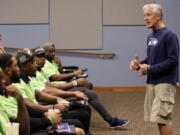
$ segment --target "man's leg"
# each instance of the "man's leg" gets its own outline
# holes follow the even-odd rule
[[[173,133],[172,126],[163,124],[158,124],[160,133],[160,135],[173,135]]]
[[[50,121],[46,118],[44,117],[38,118],[34,118],[30,117],[30,127],[31,133],[33,133],[39,130],[44,130],[49,126],[51,125]]]
[[[113,118],[112,116],[106,109],[100,101],[96,93],[95,92],[83,87],[77,87],[69,90],[74,91],[80,91],[85,93],[89,99],[88,103],[92,105],[92,106],[101,116],[111,127],[112,128],[120,127],[128,124],[128,121],[126,120],[121,120],[117,118]]]
[[[101,115],[103,119],[109,123],[112,122],[113,118],[105,108],[100,101],[96,93],[95,92],[83,87],[78,87],[70,89],[70,91],[80,91],[85,93],[89,99],[89,101],[88,101],[90,105],[92,105],[95,110]]]
[[[150,121],[150,119],[152,111],[152,107],[154,99],[155,94],[154,91],[154,86],[152,85],[147,85],[146,87],[146,91],[144,105],[144,120],[145,122]]]
[[[83,127],[84,128],[80,127],[80,128],[84,129],[84,130],[87,134],[89,131],[90,120],[90,116],[88,112],[86,110],[80,109],[76,108],[78,109],[72,109],[67,112],[63,113],[62,118],[65,119],[76,119],[80,121],[82,123]]]
[[[93,88],[93,84],[90,82],[85,86],[84,87],[90,90],[94,89]]]
[[[173,134],[172,125],[172,112],[174,107],[175,99],[176,90],[174,85],[166,83],[161,83],[163,84],[159,84],[155,85],[155,95],[156,95],[154,99],[152,110],[151,117],[151,121],[154,122],[158,123],[160,134],[161,135],[171,135]]]

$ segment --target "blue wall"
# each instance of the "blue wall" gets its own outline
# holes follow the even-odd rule
[[[97,57],[91,56],[77,55],[71,54],[60,54],[64,65],[77,65],[81,67],[88,67],[89,80],[97,86],[145,86],[146,77],[139,77],[137,72],[129,72],[129,63],[132,58],[136,55],[138,55],[142,58],[144,58],[146,54],[146,48],[145,43],[147,34],[150,32],[145,26],[103,26],[103,50],[89,50],[87,51],[104,52],[111,52],[116,53],[116,57],[113,59],[101,59]],[[49,41],[49,25],[0,25],[0,33],[4,36],[3,43],[6,45],[13,45],[18,47],[19,45],[25,47],[32,47],[43,44],[44,42]],[[164,9],[164,16],[165,24],[176,32],[178,37],[180,41],[180,26],[179,28],[180,19],[179,15],[180,11],[180,0],[156,0],[156,2],[162,5]]]

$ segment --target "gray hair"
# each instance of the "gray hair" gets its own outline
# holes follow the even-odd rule
[[[146,8],[151,8],[153,13],[158,14],[162,16],[163,16],[163,10],[160,4],[147,4],[143,6],[143,10],[148,9]]]

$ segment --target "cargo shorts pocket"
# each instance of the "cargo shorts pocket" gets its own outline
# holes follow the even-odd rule
[[[172,113],[175,101],[174,98],[169,98],[161,97],[160,99],[160,103],[159,114],[158,115],[163,117],[167,117],[168,115]]]

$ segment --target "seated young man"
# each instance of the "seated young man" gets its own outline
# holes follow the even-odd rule
[[[61,119],[59,114],[55,113],[42,112],[37,110],[33,110],[33,109],[27,106],[26,105],[29,114],[30,116],[30,129],[31,133],[32,133],[38,130],[45,129],[49,126],[53,124],[53,125],[59,123]],[[18,88],[16,88],[16,87],[12,85],[12,82],[19,82],[19,76],[18,78],[19,70],[15,57],[12,56],[12,55],[4,53],[0,55],[0,66],[3,70],[4,77],[4,81],[2,85],[4,84],[6,86],[11,85],[11,89],[13,86],[13,90]],[[3,106],[7,113],[10,118],[16,119],[18,116],[18,103],[16,99],[16,98],[8,96],[9,97],[1,96],[0,97],[1,105]],[[20,93],[17,89],[15,92]],[[23,101],[24,103],[24,100]]]
[[[0,96],[9,96],[15,98],[17,102],[18,107],[17,120],[17,121],[20,125],[19,130],[20,135],[30,135],[29,116],[27,110],[25,106],[24,101],[22,96],[19,92],[15,87],[11,85],[7,86],[4,85],[4,81],[2,69],[0,67]],[[5,124],[9,122],[10,122],[10,120],[9,116],[6,111],[7,111],[4,107],[2,103],[0,101],[0,135],[5,135]]]
[[[44,67],[41,69],[44,71],[44,75],[47,76],[45,77],[50,79],[48,80],[55,81],[68,81],[72,79],[74,77],[78,77],[79,75],[83,75],[86,71],[82,69],[79,69],[71,73],[61,73],[59,69],[59,63],[61,66],[60,59],[58,62],[58,57],[55,56],[55,45],[52,43],[45,43],[45,45],[43,47],[45,51],[46,61]],[[93,87],[92,83],[86,81],[86,79],[83,80],[87,83],[84,83],[84,87],[89,88],[87,89],[92,89]],[[83,85],[82,83],[81,85]]]
[[[30,80],[29,85],[30,83],[30,85],[33,89],[37,89],[44,92],[48,93],[48,94],[56,96],[65,98],[74,97],[78,99],[87,100],[88,100],[87,96],[82,92],[78,91],[66,91],[59,89],[50,86],[45,84],[47,81],[46,77],[43,74],[42,67],[44,66],[45,62],[45,52],[43,48],[37,48],[34,52],[33,54],[34,56],[35,61],[37,65],[36,77],[35,75],[35,77],[31,77]],[[73,83],[73,82],[68,83],[61,81],[57,82],[63,85],[70,85],[65,88],[69,87],[72,88],[74,86]]]
[[[128,121],[126,120],[122,120],[112,116],[106,109],[102,104],[99,99],[97,95],[94,91],[92,91],[86,87],[88,83],[88,80],[84,78],[79,78],[82,80],[74,80],[76,81],[73,85],[73,82],[66,83],[60,84],[53,84],[53,82],[49,82],[45,84],[49,85],[49,86],[58,88],[63,89],[63,87],[67,87],[63,90],[70,91],[79,91],[83,92],[87,95],[88,99],[88,103],[94,107],[96,111],[100,114],[103,119],[109,124],[112,129],[115,128],[124,126],[128,124]],[[54,63],[53,65],[53,59],[55,55],[55,46],[52,44],[46,44],[44,48],[46,48],[45,53],[46,53],[46,58],[49,58],[44,61],[43,56],[44,55],[37,55],[36,57],[37,61],[36,61],[38,66],[42,68],[41,72],[47,80],[45,81],[48,81],[48,79],[57,78],[61,78],[61,74],[58,74],[58,69]],[[47,50],[49,51],[46,52],[46,49]],[[46,64],[43,64],[44,62]],[[44,78],[43,80],[45,80]],[[74,85],[75,84],[77,85]]]
[[[60,100],[64,101],[65,100],[59,97],[53,96],[52,96],[42,91],[37,90],[32,88],[30,82],[31,78],[36,76],[37,67],[35,62],[34,57],[29,49],[22,49],[17,52],[17,56],[16,56],[20,69],[20,73],[21,79],[20,83],[13,84],[23,93],[23,97],[25,98],[25,103],[35,109],[44,110],[46,111],[53,108],[60,109],[63,118],[68,119],[76,119],[80,121],[84,127],[86,133],[87,132],[88,133],[89,132],[90,114],[88,109],[88,111],[83,108],[75,108],[68,105],[62,104],[55,104]],[[37,102],[46,102],[53,103],[53,105],[42,105]]]
[[[61,120],[60,114],[56,113],[50,113],[33,109],[27,106],[29,113],[30,117],[31,133],[41,129],[45,129],[49,126],[58,124]],[[7,53],[5,54],[0,55],[0,67],[3,68],[4,76],[6,77],[4,77],[7,84],[11,84],[12,82],[16,83],[19,82],[20,79],[18,74],[19,72],[19,67],[17,66],[17,62],[15,57],[12,55]],[[17,105],[16,101],[13,100],[13,98],[3,98],[2,101],[4,102],[2,102],[10,114],[13,112],[15,112],[15,114],[17,109]],[[83,128],[83,126],[79,120],[73,119],[63,119],[62,122],[68,122],[70,125],[74,125],[78,127]]]

